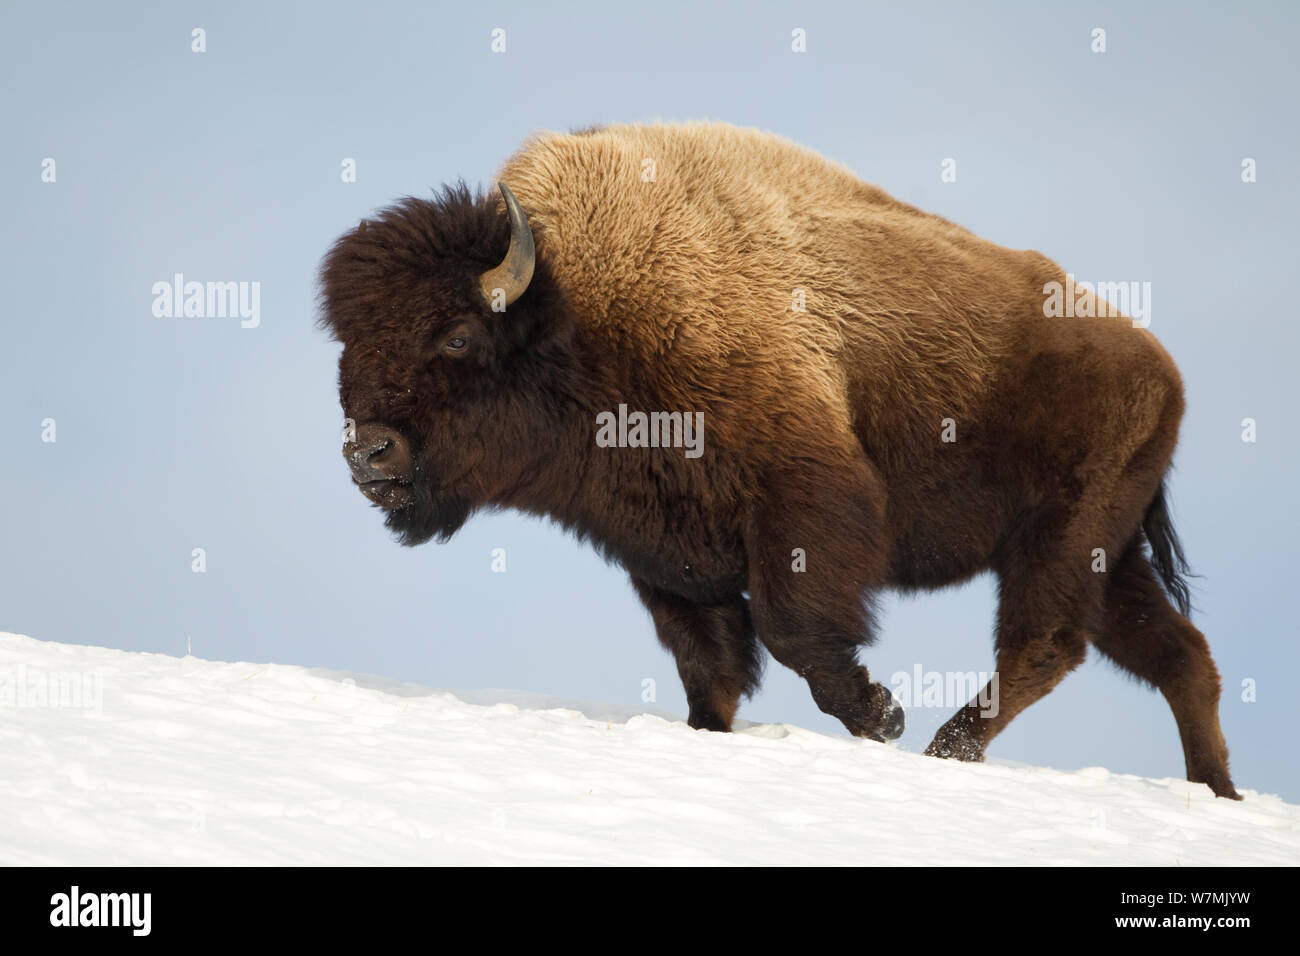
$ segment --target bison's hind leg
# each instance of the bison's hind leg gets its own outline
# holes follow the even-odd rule
[[[1058,568],[1055,576],[1050,568],[1022,574],[1003,575],[999,607],[996,668],[995,675],[981,692],[940,728],[925,754],[968,761],[982,761],[988,744],[1020,713],[1056,687],[1065,676],[1085,661],[1089,632],[1078,624],[1089,617],[1082,607],[1059,603],[1060,581],[1074,576]]]
[[[1185,617],[1175,610],[1159,584],[1138,537],[1127,547],[1113,571],[1105,599],[1106,627],[1095,637],[1096,648],[1120,667],[1162,691],[1176,719],[1184,752],[1188,781],[1208,784],[1217,796],[1239,799],[1229,775],[1227,746],[1219,722],[1220,679],[1204,635]]]
[[[1096,569],[1096,549],[1127,540],[1140,520],[1140,497],[1115,493],[1116,482],[1102,477],[1083,489],[1077,502],[1051,501],[1020,523],[995,556],[994,565],[1000,578],[996,638],[996,671],[986,688],[939,729],[926,754],[972,761],[982,760],[987,746],[1019,714],[1046,695],[1085,660],[1089,641],[1104,628],[1105,575]],[[1116,503],[1127,499],[1130,513],[1116,518]],[[1118,520],[1127,526],[1122,534],[1107,528]]]

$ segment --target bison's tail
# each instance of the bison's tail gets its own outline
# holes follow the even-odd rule
[[[1163,480],[1147,511],[1142,526],[1151,551],[1151,562],[1172,601],[1184,616],[1189,616],[1191,611],[1190,593],[1185,577],[1189,572],[1183,549],[1174,527],[1167,503],[1165,484]]]

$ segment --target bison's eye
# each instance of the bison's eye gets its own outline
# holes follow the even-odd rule
[[[468,321],[462,320],[454,323],[442,333],[437,345],[438,350],[447,357],[460,358],[468,354],[473,331],[472,324]]]

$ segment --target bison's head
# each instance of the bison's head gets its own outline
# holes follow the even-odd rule
[[[557,297],[544,279],[534,282],[534,240],[525,213],[503,183],[504,207],[492,196],[472,193],[463,185],[447,188],[433,201],[406,199],[340,238],[325,258],[321,274],[323,323],[343,346],[339,379],[341,405],[350,424],[342,450],[360,492],[387,512],[386,524],[409,546],[438,535],[444,541],[458,529],[474,507],[497,499],[535,467],[537,419],[566,345]]]

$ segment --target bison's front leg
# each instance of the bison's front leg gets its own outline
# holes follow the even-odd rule
[[[883,494],[879,480],[859,451],[827,456],[834,467],[817,470],[812,454],[797,471],[768,473],[762,497],[752,505],[746,537],[750,574],[751,607],[760,639],[778,661],[805,678],[820,710],[839,719],[852,734],[878,740],[895,740],[904,730],[904,713],[886,686],[870,680],[868,670],[857,663],[857,648],[872,641],[867,600],[884,579],[886,563],[883,524]]]
[[[713,606],[695,604],[656,588],[634,577],[632,583],[653,617],[659,639],[674,655],[689,704],[688,724],[694,729],[729,732],[741,698],[749,696],[758,685],[762,663],[757,642],[744,598],[738,595],[733,601]]]

